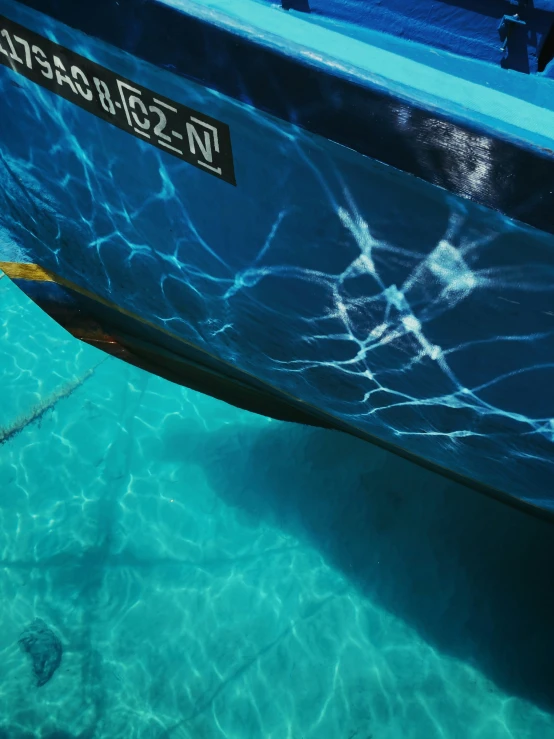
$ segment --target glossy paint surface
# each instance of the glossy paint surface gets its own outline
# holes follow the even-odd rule
[[[6,113],[1,120],[0,259],[34,262],[290,394],[374,436],[543,509],[552,510],[554,380],[553,237],[228,98],[57,25],[49,31],[56,41],[134,81],[230,125],[237,187],[222,182],[109,125],[5,68],[0,69],[0,82]],[[43,18],[4,0],[0,8],[19,22],[44,33]],[[477,190],[488,173],[477,170],[471,176]]]
[[[312,14],[295,13],[252,0],[201,0],[167,0],[137,4],[136,0],[97,0],[93,15],[84,5],[66,0],[24,0],[48,15],[147,61],[343,145],[524,222],[550,232],[554,231],[552,177],[554,115],[551,79],[525,75],[375,32],[361,32],[351,25],[329,28],[310,21]],[[5,0],[8,6],[17,7],[15,0]]]

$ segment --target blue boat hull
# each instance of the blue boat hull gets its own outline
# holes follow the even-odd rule
[[[407,166],[400,168],[343,145],[338,134],[329,138],[136,57],[49,19],[11,0],[0,0],[0,14],[159,95],[226,124],[230,131],[235,184],[191,164],[110,123],[4,66],[0,66],[2,114],[0,121],[0,266],[34,299],[66,326],[82,326],[82,337],[107,347],[107,333],[121,357],[240,405],[278,417],[336,427],[377,442],[509,501],[549,515],[554,512],[551,484],[554,467],[554,259],[554,222],[549,214],[550,192],[543,186],[516,212],[522,201],[502,193],[503,213],[491,199],[491,172],[460,163],[428,165],[449,189]],[[532,177],[554,178],[552,161],[544,158]],[[391,131],[380,121],[385,149]]]

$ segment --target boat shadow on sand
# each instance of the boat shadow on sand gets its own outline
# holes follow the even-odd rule
[[[231,426],[208,434],[186,434],[175,428],[167,428],[163,443],[172,460],[199,459],[212,487],[226,503],[239,508],[254,522],[265,521],[320,549],[327,562],[344,573],[366,596],[417,629],[430,645],[479,669],[508,694],[521,696],[546,709],[554,710],[554,527],[358,440],[341,433],[277,423],[261,429]]]

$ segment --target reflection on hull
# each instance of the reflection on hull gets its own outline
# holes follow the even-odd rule
[[[162,331],[152,324],[122,311],[107,301],[101,300],[35,265],[11,263],[0,263],[0,268],[51,317],[75,337],[123,361],[164,378],[223,401],[238,408],[278,420],[340,431],[370,442],[511,505],[543,518],[552,519],[552,512],[528,503],[450,469],[442,467],[410,452],[401,446],[389,443],[350,424],[273,387],[265,384],[189,344],[167,331]],[[34,422],[46,409],[42,406],[23,423]],[[77,385],[81,384],[84,378],[78,378]]]
[[[111,125],[8,69],[0,67],[0,90],[7,113],[0,122],[0,261],[29,295],[76,334],[131,362],[267,415],[340,428],[380,443],[513,501],[550,514],[554,509],[550,483],[554,465],[554,311],[552,303],[554,236],[529,224],[543,224],[544,208],[521,223],[482,204],[495,170],[469,165],[470,135],[458,178],[475,189],[473,201],[395,168],[328,140],[54,24],[58,43],[169,99],[226,123],[231,135],[237,187],[225,182]],[[40,31],[39,15],[0,0],[0,10],[27,27]],[[36,278],[28,264],[37,264],[50,278]],[[460,133],[452,157],[460,153]]]

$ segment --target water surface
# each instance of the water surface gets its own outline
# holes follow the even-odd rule
[[[248,414],[130,367],[72,339],[48,319],[5,278],[0,278],[0,739],[42,738],[365,739],[547,739],[554,736],[554,528],[366,444],[338,433],[286,424]],[[38,616],[60,637],[64,650],[61,666],[47,684],[37,689],[28,658],[17,646],[18,635]]]

